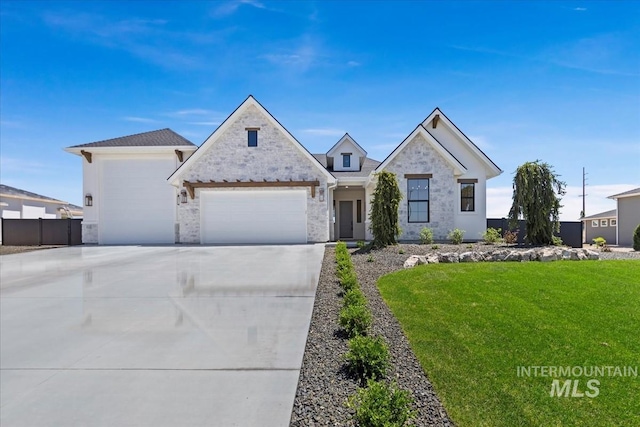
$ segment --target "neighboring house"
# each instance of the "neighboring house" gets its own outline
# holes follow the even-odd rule
[[[437,108],[382,162],[368,158],[367,153],[349,134],[345,134],[326,154],[312,154],[259,103],[250,95],[197,149],[193,144],[168,129],[71,147],[66,151],[83,156],[85,198],[91,196],[91,206],[85,208],[84,243],[174,243],[205,244],[325,242],[331,240],[371,240],[369,214],[377,172],[384,170],[396,173],[403,197],[400,207],[401,240],[417,240],[422,227],[432,227],[436,239],[444,239],[452,228],[464,229],[468,240],[478,240],[486,227],[486,181],[503,172]]]
[[[640,187],[635,189],[614,195],[608,197],[617,201],[617,245],[624,246],[633,246],[633,233],[640,223]]]
[[[609,245],[616,244],[617,240],[617,229],[616,224],[617,222],[616,209],[588,216],[580,219],[584,225],[585,238],[584,243],[592,244],[594,238],[600,237],[604,238]]]
[[[2,184],[0,184],[0,217],[8,219],[38,219],[82,218],[83,212],[82,207],[76,206],[70,203]]]

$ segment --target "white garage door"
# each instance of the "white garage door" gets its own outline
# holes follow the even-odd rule
[[[99,203],[99,244],[166,244],[175,242],[175,217],[176,195],[174,187],[167,183],[166,178],[174,171],[174,159],[135,160],[101,160],[103,175],[101,200],[93,203]]]
[[[210,191],[201,193],[201,242],[207,244],[231,244],[235,243],[248,244],[297,243],[307,243],[306,202],[307,198],[306,191],[291,190],[289,191]]]

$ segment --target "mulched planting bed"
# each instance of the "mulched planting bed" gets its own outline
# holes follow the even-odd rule
[[[351,412],[345,405],[347,398],[355,393],[358,384],[345,371],[344,355],[347,351],[347,340],[342,336],[338,318],[342,303],[341,290],[335,272],[335,247],[327,247],[319,280],[311,323],[291,419],[290,426],[354,426],[350,420]],[[518,247],[502,245],[464,244],[459,245],[439,244],[437,249],[433,249],[432,245],[402,244],[368,252],[364,250],[350,249],[351,254],[361,288],[365,294],[374,317],[372,335],[382,335],[389,345],[392,365],[388,373],[388,379],[396,379],[401,388],[412,391],[418,416],[414,422],[415,426],[454,426],[437,397],[427,377],[416,359],[400,326],[380,296],[376,284],[380,276],[403,268],[404,261],[411,255],[425,255],[438,252],[488,251],[503,248],[514,249]],[[640,252],[601,252],[601,259],[640,259]]]

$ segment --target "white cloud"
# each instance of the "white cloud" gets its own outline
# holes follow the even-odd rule
[[[157,120],[152,119],[148,118],[132,116],[127,116],[122,118],[122,120],[133,122],[144,123],[157,123]]]
[[[576,7],[572,9],[575,11],[579,11],[580,12],[588,10],[586,9],[588,8],[580,7]]]
[[[356,61],[351,60],[347,62],[347,66],[352,67],[357,67],[361,65],[362,64]]]
[[[470,135],[469,138],[472,141],[482,150],[485,151],[493,149],[495,147],[490,143],[488,142],[487,138],[483,136],[477,135],[474,136]]]
[[[255,0],[235,0],[231,1],[225,2],[221,4],[213,10],[212,15],[215,17],[226,17],[235,13],[241,6],[245,5],[253,7],[259,9],[268,9],[263,3]]]
[[[196,122],[190,122],[187,124],[202,126],[217,126],[221,123],[220,122],[214,121],[200,121]]]
[[[189,109],[179,110],[167,113],[166,115],[174,117],[179,117],[200,116],[209,116],[217,114],[215,111],[205,109],[195,108],[193,109]]]
[[[614,200],[608,199],[609,196],[623,192],[637,187],[637,185],[629,184],[612,184],[610,185],[599,185],[587,186],[586,191],[587,195],[586,200],[586,214],[591,215],[616,208],[616,204]],[[495,188],[487,188],[487,218],[498,218],[507,217],[512,201],[512,187],[497,187]],[[562,206],[560,217],[561,221],[575,221],[579,220],[582,209],[582,186],[567,186],[566,192],[561,201]]]
[[[322,136],[336,136],[340,137],[344,135],[346,131],[340,129],[330,128],[312,128],[310,129],[303,129],[299,132],[307,134]]]

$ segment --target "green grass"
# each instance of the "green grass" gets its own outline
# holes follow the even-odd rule
[[[579,392],[587,391],[586,382],[592,377],[518,377],[517,366],[640,366],[640,261],[562,261],[557,262],[450,264],[429,265],[385,275],[378,283],[382,296],[402,325],[414,351],[452,419],[458,426],[625,426],[640,425],[640,377],[599,377],[599,395],[595,397],[550,397],[552,379],[579,379]]]

